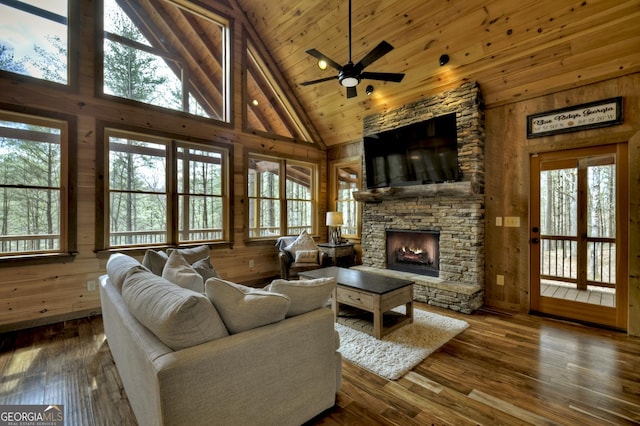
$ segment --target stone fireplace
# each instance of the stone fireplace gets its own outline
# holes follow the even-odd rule
[[[427,303],[467,313],[472,312],[483,304],[484,292],[484,124],[480,89],[474,81],[440,95],[424,99],[396,110],[367,117],[364,121],[364,135],[371,134],[449,113],[456,112],[459,170],[461,179],[455,182],[367,189],[356,192],[353,197],[363,202],[362,231],[362,269],[388,274],[409,274],[414,282],[414,299]],[[426,230],[438,233],[438,270],[428,275],[416,275],[416,271],[408,272],[396,272],[397,268],[390,269],[390,263],[387,254],[387,233],[391,230],[419,231]]]
[[[386,246],[387,268],[389,269],[437,277],[439,274],[439,231],[417,230],[404,230],[388,229],[386,232]]]

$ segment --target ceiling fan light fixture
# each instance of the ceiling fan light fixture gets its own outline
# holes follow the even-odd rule
[[[356,77],[351,76],[347,76],[340,79],[340,81],[341,85],[345,87],[354,87],[358,85],[360,80]]]

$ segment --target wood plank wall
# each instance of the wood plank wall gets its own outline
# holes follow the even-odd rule
[[[66,264],[1,267],[0,290],[0,332],[95,313],[99,311],[99,291],[87,291],[87,281],[96,280],[105,272],[106,259],[98,257],[95,252],[95,196],[96,120],[102,120],[185,135],[206,140],[213,140],[233,146],[232,172],[234,188],[233,247],[212,248],[211,256],[212,262],[223,278],[238,282],[253,282],[277,275],[279,267],[274,241],[245,243],[245,214],[246,154],[250,151],[299,159],[318,163],[319,176],[318,225],[321,240],[327,240],[323,219],[326,211],[326,151],[303,144],[259,137],[242,131],[242,110],[244,104],[241,98],[243,70],[241,64],[245,16],[236,7],[221,11],[234,18],[233,71],[233,127],[218,126],[168,112],[156,112],[144,107],[99,98],[94,95],[95,80],[93,18],[94,3],[90,0],[81,0],[81,45],[78,54],[80,65],[80,83],[77,93],[31,82],[26,79],[5,74],[0,75],[0,102],[23,107],[62,112],[78,117],[78,254],[74,261]],[[255,260],[255,268],[249,269],[249,259]]]
[[[486,304],[498,308],[527,312],[529,308],[529,164],[530,155],[540,152],[552,151],[625,142],[629,142],[629,151],[637,154],[640,135],[640,72],[631,75],[612,79],[511,104],[488,108],[486,112],[486,179],[485,183],[486,197],[485,247],[486,251]],[[624,123],[616,126],[581,131],[531,139],[526,139],[526,115],[611,98],[617,96],[624,97]],[[629,305],[628,332],[634,335],[640,335],[640,310],[640,286],[631,280],[629,284]],[[521,227],[517,228],[497,227],[495,217],[520,216]],[[629,261],[630,276],[638,276],[640,257],[630,252]],[[640,180],[629,178],[630,200],[640,194]],[[638,212],[631,209],[630,224],[638,222]],[[497,274],[504,275],[504,286],[495,285]],[[629,229],[629,241],[638,240],[640,236]],[[631,167],[637,169],[639,165],[630,163]]]

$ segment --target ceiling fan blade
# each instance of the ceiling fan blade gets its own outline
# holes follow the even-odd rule
[[[353,87],[347,87],[347,98],[352,98],[357,96],[357,91],[356,86],[351,86]]]
[[[306,53],[314,57],[319,60],[323,60],[328,64],[334,68],[338,70],[339,70],[343,67],[341,65],[327,57],[327,56],[315,49],[308,49],[310,50],[306,50]]]
[[[391,73],[369,72],[361,72],[361,78],[364,79],[377,80],[395,82],[401,82],[404,77],[405,73]]]
[[[392,50],[393,50],[393,46],[386,42],[387,41],[382,41],[361,60],[356,66],[361,68],[359,69],[363,69],[383,56]]]
[[[300,83],[301,86],[305,86],[319,83],[331,80],[338,79],[338,76],[331,76],[333,77],[328,77],[320,79]]]

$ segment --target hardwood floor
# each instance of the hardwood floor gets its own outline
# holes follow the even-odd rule
[[[343,365],[343,386],[337,397],[337,405],[311,421],[308,425],[426,425],[501,425],[552,424],[567,425],[640,424],[640,340],[621,333],[526,315],[506,315],[484,311],[471,315],[458,314],[417,303],[415,307],[466,320],[471,326],[433,354],[398,381],[390,382],[345,361]],[[65,404],[67,425],[136,425],[135,421],[103,334],[101,317],[95,317],[0,335],[0,404]]]

